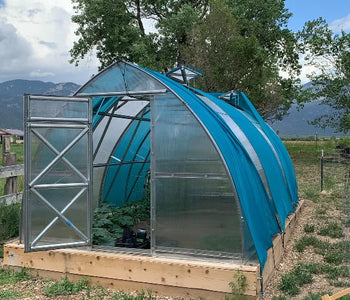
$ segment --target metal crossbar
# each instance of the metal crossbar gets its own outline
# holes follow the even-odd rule
[[[65,224],[73,229],[83,240],[88,241],[88,237],[85,235],[72,223],[59,211],[49,202],[48,202],[46,198],[39,193],[35,188],[32,188],[31,190],[42,202],[43,203],[57,216],[52,222],[57,218],[60,218]],[[75,201],[72,203],[71,203],[74,199],[69,203],[73,204]],[[69,208],[68,206],[67,210]],[[46,229],[45,227],[44,231]],[[41,235],[40,239],[42,237]],[[38,242],[38,241],[39,240],[35,241]],[[46,232],[48,229],[45,231]]]
[[[60,217],[58,216],[54,218],[45,228],[32,242],[32,247],[35,247],[36,245],[39,241],[50,228],[58,221]],[[78,193],[64,208],[60,213],[61,216],[74,204],[85,191],[87,191],[87,188],[82,188]],[[78,230],[86,240],[88,239],[87,237]],[[74,229],[76,229],[76,227],[70,226],[71,227]],[[34,190],[36,194],[39,193],[35,190]]]
[[[32,186],[50,170],[66,153],[89,131],[89,128],[85,128],[85,129],[81,131],[79,135],[62,150],[46,167],[29,183],[30,188]]]

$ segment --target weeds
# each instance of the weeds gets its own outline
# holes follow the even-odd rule
[[[0,290],[0,299],[5,300],[15,299],[19,299],[23,297],[22,296],[21,293],[13,290]]]
[[[350,241],[343,241],[336,243],[332,243],[320,240],[316,237],[312,236],[304,236],[299,239],[295,245],[295,249],[299,252],[303,252],[308,246],[312,246],[317,254],[322,255],[327,263],[332,263],[338,265],[343,262],[348,262],[350,259],[350,253],[349,255],[350,247]]]
[[[300,264],[294,269],[290,272],[282,275],[281,282],[278,287],[281,291],[290,296],[295,296],[300,292],[300,288],[304,285],[313,282],[313,275],[318,274],[325,274],[327,279],[331,279],[330,284],[339,278],[350,278],[350,268],[347,266],[333,266],[329,264],[321,263],[306,263],[304,264]]]
[[[231,298],[227,296],[226,295],[225,300],[240,300],[247,299],[244,295],[243,297],[244,291],[245,293],[247,287],[246,276],[240,271],[239,271],[233,276],[233,280],[229,282],[229,286],[231,289],[233,296],[233,298]]]
[[[21,281],[28,280],[30,277],[24,268],[22,268],[20,272],[17,272],[12,270],[8,270],[0,269],[0,286],[8,284],[14,284]]]
[[[318,232],[318,234],[324,236],[328,236],[332,238],[340,238],[343,236],[343,232],[341,226],[336,222],[332,222],[321,228]]]
[[[18,236],[19,232],[20,210],[20,204],[18,203],[7,205],[4,202],[0,202],[0,242],[14,237]]]
[[[72,295],[76,294],[86,288],[87,284],[87,280],[85,279],[81,280],[77,283],[68,280],[67,277],[61,277],[63,278],[59,281],[54,282],[44,288],[44,294],[49,297],[54,297],[60,295]]]
[[[309,233],[313,233],[315,230],[315,226],[313,225],[305,224],[304,227],[304,232]]]

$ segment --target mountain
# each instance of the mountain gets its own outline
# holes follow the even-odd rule
[[[0,128],[6,128],[23,129],[23,94],[39,94],[48,95],[65,96],[72,95],[80,86],[71,82],[54,84],[56,83],[28,80],[13,80],[0,83]]]
[[[293,104],[289,110],[288,115],[284,117],[281,121],[276,121],[270,124],[269,125],[282,137],[295,137],[310,136],[315,135],[327,137],[328,136],[341,136],[345,134],[336,133],[332,128],[327,128],[323,129],[310,124],[308,123],[325,114],[331,114],[334,110],[330,106],[322,104],[320,100],[315,100],[304,104],[304,108],[298,109],[297,105]]]

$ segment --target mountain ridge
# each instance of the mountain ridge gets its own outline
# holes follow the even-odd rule
[[[62,83],[45,82],[38,80],[13,79],[13,80],[7,81],[0,83],[0,128],[4,128],[23,129],[23,96],[26,94],[39,94],[44,95],[67,96],[73,95],[80,86],[72,82],[60,82]]]
[[[59,83],[45,82],[37,80],[16,79],[0,83],[0,128],[4,128],[23,129],[23,94],[39,94],[44,95],[67,96],[73,95],[81,86],[72,82],[63,82]],[[322,129],[308,123],[324,114],[330,114],[333,110],[329,105],[322,105],[320,100],[316,100],[311,102],[305,103],[303,109],[298,109],[297,104],[293,104],[290,109],[288,115],[284,117],[282,121],[278,121],[270,122],[269,125],[282,137],[300,137],[313,135],[324,136],[343,135],[335,132],[332,128]],[[309,89],[312,84],[308,83],[304,87]]]

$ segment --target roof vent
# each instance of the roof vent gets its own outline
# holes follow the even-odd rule
[[[166,73],[166,76],[171,78],[176,81],[183,84],[187,85],[189,81],[204,74],[203,71],[199,70],[192,66],[188,65],[182,65]]]

